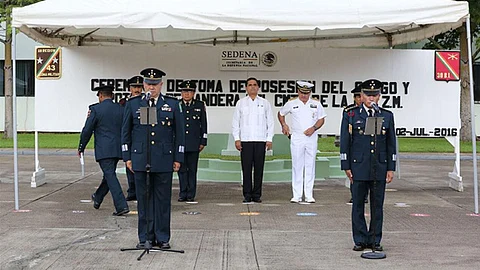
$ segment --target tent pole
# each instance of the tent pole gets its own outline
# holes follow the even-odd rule
[[[468,15],[466,22],[467,39],[468,57],[469,79],[470,97],[471,121],[472,137],[472,153],[473,157],[474,189],[474,194],[475,214],[479,213],[478,188],[477,162],[476,145],[475,122],[474,104],[473,77],[472,53],[471,46],[471,38],[470,19],[470,15]]]
[[[12,106],[13,114],[13,132],[14,154],[14,190],[15,210],[18,211],[19,209],[19,191],[18,184],[19,186],[18,179],[18,154],[17,131],[17,113],[16,82],[16,28],[12,26],[12,44],[11,42],[12,50],[12,59],[13,85],[13,102]]]

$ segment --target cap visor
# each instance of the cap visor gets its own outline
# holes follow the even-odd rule
[[[371,96],[375,96],[381,93],[379,92],[381,91],[377,90],[375,91],[361,91],[366,95]]]
[[[158,80],[153,80],[145,78],[144,81],[145,83],[153,85],[159,84],[161,80],[157,79]]]
[[[306,90],[308,91],[303,90],[299,90],[300,93],[307,94],[311,93],[311,91]]]

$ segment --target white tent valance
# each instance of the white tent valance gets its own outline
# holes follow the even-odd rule
[[[460,26],[469,13],[467,2],[446,0],[413,0],[391,1],[365,0],[274,0],[171,0],[163,1],[141,0],[85,0],[79,1],[48,0],[28,6],[12,10],[12,25],[39,42],[49,45],[74,46],[92,45],[185,43],[186,44],[252,44],[278,42],[296,42],[318,47],[387,47],[421,40]]]

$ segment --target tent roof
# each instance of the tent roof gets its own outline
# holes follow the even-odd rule
[[[468,3],[464,1],[438,0],[407,0],[389,1],[367,0],[227,0],[166,0],[162,1],[146,0],[79,0],[75,1],[55,0],[47,0],[21,8],[14,8],[12,14],[12,25],[39,42],[49,45],[73,46],[109,44],[153,44],[170,43],[203,44],[244,44],[282,42],[291,42],[313,44],[317,47],[338,47],[391,46],[421,40],[455,28],[459,27],[469,14]]]

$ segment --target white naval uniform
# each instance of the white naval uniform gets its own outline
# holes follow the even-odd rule
[[[317,148],[318,130],[314,132],[311,136],[305,136],[304,131],[313,126],[318,120],[326,117],[325,111],[320,102],[311,98],[304,104],[298,97],[287,102],[279,111],[280,115],[284,116],[290,113],[292,116],[290,128],[291,138],[292,174],[292,180],[293,200],[301,201],[302,197],[302,193],[304,193],[306,201],[313,201],[313,188],[315,177],[315,163]]]

